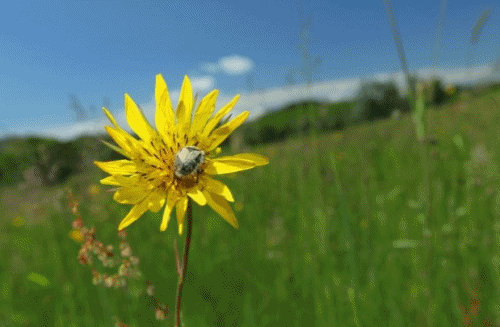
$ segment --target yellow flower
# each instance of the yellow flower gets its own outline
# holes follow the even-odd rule
[[[454,85],[448,85],[445,89],[446,94],[451,95],[453,95],[456,91],[456,89]]]
[[[25,222],[22,216],[17,216],[19,217],[14,218],[11,222],[13,226],[18,227],[22,227],[25,223]]]
[[[75,241],[76,242],[83,242],[83,237],[81,233],[78,229],[74,229],[69,232],[69,237]]]
[[[100,191],[100,187],[97,185],[93,184],[88,187],[88,193],[93,196],[94,196],[98,195]]]
[[[160,73],[156,78],[155,98],[156,102],[155,124],[156,131],[148,122],[139,108],[129,95],[125,93],[125,110],[127,121],[133,131],[140,137],[138,141],[119,126],[114,118],[106,108],[102,108],[114,127],[106,126],[106,130],[119,147],[106,143],[110,147],[128,159],[106,162],[94,162],[98,167],[111,175],[101,180],[101,184],[120,186],[114,194],[114,200],[120,203],[134,205],[118,227],[120,231],[135,221],[148,210],[157,212],[165,205],[160,230],[166,231],[172,210],[176,208],[179,235],[182,233],[184,217],[188,206],[188,197],[201,206],[207,204],[233,226],[238,229],[238,222],[228,202],[234,201],[231,191],[226,185],[212,177],[212,175],[226,174],[249,169],[269,163],[268,159],[262,155],[245,153],[231,156],[215,157],[221,150],[217,147],[238,127],[244,122],[250,113],[246,110],[232,120],[218,126],[224,116],[230,112],[238,100],[239,94],[213,115],[218,90],[214,90],[204,97],[193,114],[194,99],[190,79],[185,76],[180,93],[176,113],[173,109],[167,86]]]

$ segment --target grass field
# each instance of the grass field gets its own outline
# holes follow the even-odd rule
[[[183,298],[183,320],[187,326],[500,326],[500,237],[499,150],[500,93],[491,91],[478,95],[464,94],[455,103],[427,112],[428,134],[434,137],[423,146],[417,141],[411,116],[369,123],[329,135],[313,135],[250,150],[269,156],[271,164],[224,179],[233,192],[236,202],[233,206],[240,225],[237,231],[207,207],[194,206],[194,221],[189,266]],[[50,188],[34,187],[1,189],[0,226],[0,326],[113,326],[123,322],[130,326],[172,326],[177,278],[173,245],[177,230],[172,226],[165,232],[159,232],[160,214],[149,213],[127,228],[127,241],[138,260],[142,277],[118,288],[94,285],[92,269],[79,263],[77,258],[81,243],[70,237],[74,215],[68,205],[66,190],[71,189],[79,202],[79,212],[88,226],[95,226],[97,239],[119,248],[117,225],[129,210],[128,206],[115,203],[105,187],[91,187],[106,175],[96,169],[70,179],[64,186]],[[155,298],[170,309],[164,321],[155,319]],[[156,286],[154,298],[146,293],[147,280]],[[116,273],[117,268],[100,267],[97,259],[95,265],[101,272]]]

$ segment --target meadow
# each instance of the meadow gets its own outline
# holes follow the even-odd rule
[[[371,122],[333,133],[292,138],[283,142],[238,150],[263,154],[269,157],[269,165],[221,179],[232,189],[236,202],[232,205],[241,227],[237,231],[207,207],[193,206],[193,235],[183,300],[183,321],[187,326],[500,326],[500,234],[499,153],[500,90],[489,89],[482,92],[463,92],[455,102],[426,111],[427,137],[423,143],[417,141],[411,115]],[[130,208],[113,201],[107,187],[98,183],[106,175],[94,167],[58,185],[50,187],[35,185],[2,187],[0,206],[0,326],[172,326],[177,279],[173,242],[176,237],[181,250],[185,237],[178,238],[174,226],[160,233],[160,213],[148,213],[126,229],[126,240],[139,272],[124,285],[110,285],[96,277],[92,269],[110,275],[117,273],[118,267],[104,267],[96,256],[92,266],[79,264],[78,255],[83,241],[72,224],[79,214],[86,226],[95,226],[96,239],[115,252],[115,258],[131,257],[123,254],[123,235],[118,236],[117,227]],[[71,206],[67,196],[69,191],[75,196]]]

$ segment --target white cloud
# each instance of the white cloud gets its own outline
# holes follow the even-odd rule
[[[203,92],[209,89],[212,89],[215,81],[213,77],[209,76],[205,76],[203,77],[198,77],[190,78],[194,93],[195,92]]]
[[[385,81],[390,79],[394,76],[392,74],[385,72],[381,72],[383,73],[378,73],[373,76],[373,79],[376,81]]]
[[[269,109],[270,110],[283,107],[292,103],[307,100],[315,100],[333,102],[351,98],[355,95],[360,83],[360,79],[355,78],[351,79],[313,83],[309,86],[303,85],[299,85],[280,87],[258,92],[251,93],[242,95],[234,109],[235,114],[248,109],[251,113],[250,119],[255,119]],[[229,97],[223,101],[230,101]]]
[[[231,55],[220,58],[217,63],[213,62],[204,62],[200,64],[200,69],[205,72],[209,74],[215,74],[221,71],[227,74],[232,75],[237,75],[244,74],[248,72],[252,69],[254,65],[253,61],[249,58],[244,56],[238,55]]]
[[[257,118],[267,110],[271,110],[285,106],[292,103],[309,99],[332,102],[350,99],[355,95],[362,81],[360,78],[316,82],[308,86],[304,85],[298,85],[279,87],[252,93],[242,94],[234,109],[233,117],[245,110],[251,111],[250,120]],[[27,119],[22,121],[0,121],[1,125],[8,126],[7,133],[0,132],[0,136],[12,135],[12,132],[19,136],[30,135],[50,136],[63,140],[73,139],[84,134],[104,134],[104,125],[111,125],[104,115],[98,120],[57,126],[55,117],[50,116]],[[490,66],[485,66],[468,69],[439,70],[423,69],[418,71],[418,75],[423,78],[438,76],[446,83],[457,84],[461,83],[480,82],[499,77],[492,74]],[[373,80],[383,81],[394,80],[401,89],[405,88],[404,75],[400,72],[395,74],[383,73],[374,75]],[[213,79],[210,77],[192,78],[193,87],[201,92],[213,88]],[[155,103],[153,96],[151,101],[140,105],[147,119],[154,127]],[[121,108],[112,113],[120,126],[130,132],[123,109]],[[235,94],[219,94],[215,108],[219,109],[233,98]],[[179,95],[179,89],[169,91],[173,106],[177,107]]]
[[[48,128],[44,128],[39,134],[45,137],[50,137],[55,138],[61,140],[71,140],[83,135],[92,135],[105,134],[104,126],[111,124],[104,120],[100,120],[98,121],[91,121],[81,122],[70,125],[62,125]]]
[[[420,79],[429,79],[433,77],[437,77],[441,79],[444,84],[468,84],[481,83],[491,81],[498,81],[499,76],[492,73],[492,67],[488,65],[470,68],[442,69],[423,68],[417,71],[416,73]],[[374,75],[373,79],[380,82],[394,80],[401,90],[405,90],[406,86],[406,80],[405,76],[401,71],[396,73],[379,73]],[[416,72],[410,72],[413,74]]]
[[[222,70],[226,73],[232,75],[237,75],[246,73],[250,71],[253,67],[253,61],[249,58],[243,56],[237,55],[232,55],[230,56],[224,57],[219,60],[219,65]]]
[[[220,69],[219,65],[216,63],[209,62],[205,62],[201,64],[200,65],[200,69],[207,73],[212,74],[216,74]]]

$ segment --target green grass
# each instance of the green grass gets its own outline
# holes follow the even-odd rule
[[[500,92],[465,95],[455,103],[427,112],[427,128],[438,140],[437,145],[428,145],[429,174],[428,191],[423,180],[420,145],[416,140],[411,116],[365,124],[332,134],[297,138],[278,144],[250,149],[269,156],[270,165],[224,178],[243,208],[236,213],[241,229],[236,230],[207,208],[194,206],[193,238],[183,300],[183,313],[185,326],[464,326],[464,307],[475,326],[500,324],[500,238],[499,149]],[[40,189],[2,188],[0,236],[0,326],[113,326],[116,318],[132,326],[172,326],[176,283],[177,279],[173,246],[175,220],[166,232],[159,232],[160,214],[149,213],[127,228],[128,239],[144,277],[123,291],[93,285],[90,268],[79,265],[77,258],[80,245],[68,236],[74,217],[61,190],[69,186],[80,201],[80,211],[87,225],[96,225],[98,238],[106,244],[118,245],[116,227],[130,207],[113,202],[111,194],[103,191],[95,197],[88,194],[87,187],[105,175],[95,169],[71,179],[64,186]],[[139,288],[147,279],[156,285],[158,299],[170,307],[171,313],[166,321],[156,321],[151,299]],[[490,158],[480,161],[477,144],[483,144]],[[19,215],[26,224],[17,227],[10,222]],[[429,196],[429,208],[425,207],[426,191]]]

